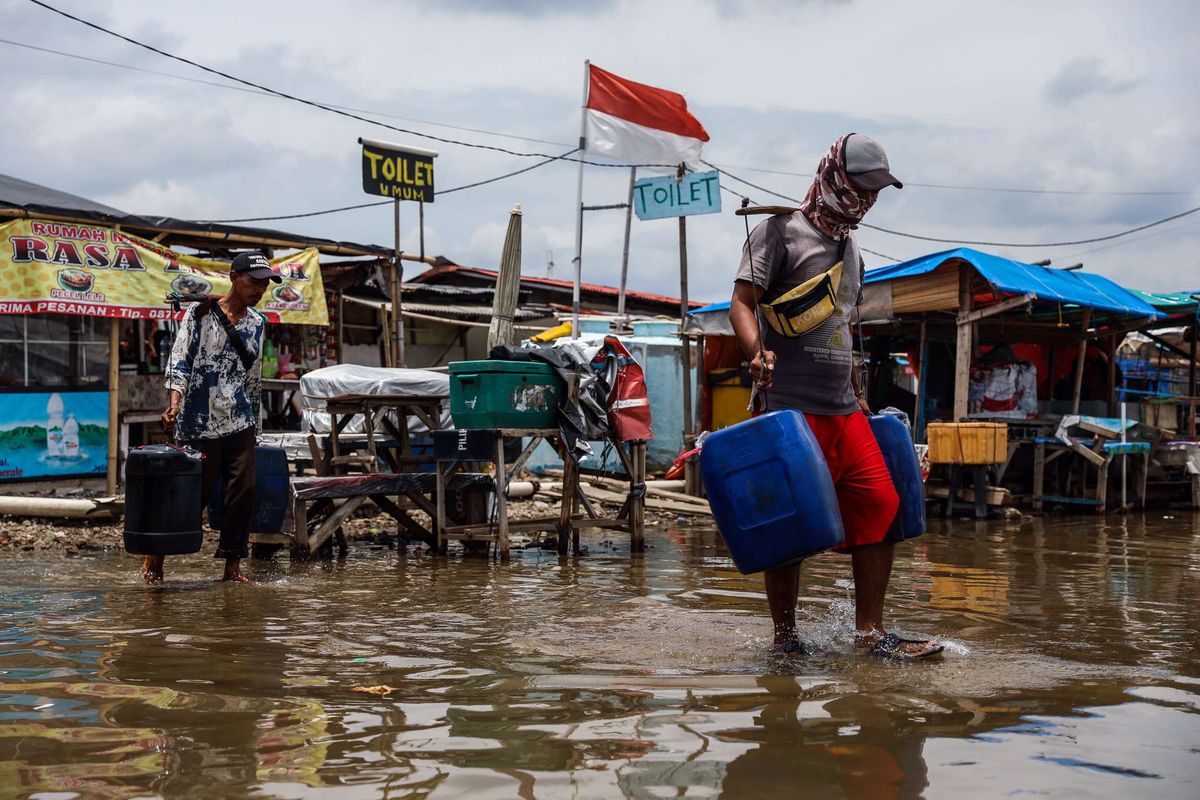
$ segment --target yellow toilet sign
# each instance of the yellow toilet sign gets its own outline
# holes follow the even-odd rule
[[[363,138],[358,138],[362,148],[362,170],[363,188],[366,193],[401,200],[421,201],[427,203],[434,203],[434,158],[439,154],[435,151],[428,150]]]

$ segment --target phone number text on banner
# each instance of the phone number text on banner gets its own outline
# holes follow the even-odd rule
[[[228,264],[196,258],[102,226],[80,225],[21,218],[0,226],[0,314],[33,314],[46,313],[138,319],[177,319],[182,317],[163,300],[170,291],[186,294],[223,294],[229,289]],[[328,319],[317,249],[311,248],[286,257],[271,260],[271,265],[284,281],[269,286],[257,308],[273,323],[328,325]]]

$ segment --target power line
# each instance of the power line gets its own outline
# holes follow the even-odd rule
[[[625,164],[596,162],[582,158],[564,157],[538,152],[522,152],[499,146],[468,142],[402,128],[352,112],[284,92],[222,71],[142,42],[61,10],[41,0],[27,0],[36,5],[63,17],[141,48],[235,82],[281,98],[296,102],[334,114],[401,133],[447,144],[497,152],[524,158],[558,159],[604,167],[615,167],[625,169],[631,166],[675,169],[675,164]]]
[[[313,217],[394,203],[393,199],[388,199],[310,212],[253,218],[247,218],[201,221],[206,223],[219,224],[229,224],[249,222],[277,221]],[[524,168],[487,179],[447,189],[434,192],[435,197],[489,184],[525,173],[554,162],[560,160],[562,156],[550,158]],[[579,148],[575,148],[563,154],[564,156],[576,152]]]
[[[869,254],[884,258],[896,263],[901,263],[902,260],[876,251],[865,248],[860,245],[858,249],[863,252],[869,253]]]
[[[1182,191],[1118,191],[1096,190],[1074,190],[978,186],[926,183],[904,180],[905,187],[913,187],[949,190],[1008,193],[1083,196],[1192,196],[1197,194],[1200,190]],[[735,169],[811,179],[814,174],[800,172],[770,169],[749,166],[721,165],[727,169]]]
[[[294,99],[272,90],[247,88],[169,73],[0,38],[0,43],[43,53],[120,69],[255,95],[281,97],[285,99]],[[904,186],[945,190],[1073,196],[1194,196],[1200,190],[1182,191],[1135,191],[1071,190],[958,185],[919,182],[906,180]],[[366,114],[473,133],[541,144],[568,146],[562,142],[410,117],[372,109],[365,109],[322,101],[316,104],[327,109]],[[722,165],[726,169],[735,169],[793,177],[812,178],[811,173],[772,169],[743,165]],[[583,163],[608,167],[625,165],[586,161]],[[474,146],[469,143],[454,142],[466,146]],[[169,53],[154,52],[173,57]],[[119,35],[101,28],[104,32]],[[79,19],[84,24],[91,24]]]
[[[1085,239],[1059,242],[1039,243],[1020,243],[954,239],[928,236],[893,230],[859,221],[858,226],[876,231],[906,238],[939,243],[1001,247],[1019,247],[1024,248],[1069,246],[1108,241],[1151,228],[1200,212],[1200,205],[1174,215],[1113,234]],[[774,196],[796,203],[803,202],[797,198],[782,194],[750,182],[714,165],[707,161],[703,163],[734,180]]]
[[[43,53],[135,72],[264,97],[275,97],[271,92],[231,85],[226,83],[195,78],[77,54],[0,38],[0,43]],[[385,117],[455,130],[536,143],[567,147],[565,143],[507,133],[409,117],[376,110],[359,108],[326,102],[321,104],[331,108]]]

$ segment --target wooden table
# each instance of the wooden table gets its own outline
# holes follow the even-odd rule
[[[367,395],[358,394],[333,397],[326,400],[326,410],[329,414],[331,429],[329,435],[330,453],[326,462],[329,474],[346,473],[350,465],[366,466],[372,472],[380,454],[393,472],[402,472],[407,467],[435,462],[432,456],[415,456],[412,452],[407,423],[398,425],[386,415],[388,411],[394,411],[398,419],[405,420],[410,416],[416,416],[431,432],[441,428],[441,408],[448,399],[448,395],[423,395],[375,394]],[[343,455],[340,436],[347,426],[356,416],[362,416],[367,440],[367,455]],[[380,420],[395,444],[379,453],[376,428]]]
[[[327,452],[313,434],[308,437],[317,477],[292,480],[293,544],[301,554],[314,553],[334,535],[343,554],[347,546],[340,525],[365,501],[370,500],[396,521],[400,530],[435,545],[437,535],[412,518],[405,505],[422,510],[434,520],[438,511],[428,496],[438,489],[474,488],[491,481],[485,476],[464,475],[446,487],[439,487],[432,472],[413,471],[423,465],[434,466],[434,456],[413,454],[407,423],[408,417],[415,416],[432,432],[440,427],[442,404],[449,398],[444,395],[355,394],[338,396],[325,400],[331,426]],[[362,416],[366,438],[366,454],[344,454],[341,436],[353,418]],[[385,443],[378,441],[376,427],[379,421],[393,438]],[[381,457],[392,471],[382,474],[377,468]],[[399,424],[386,416],[388,411],[395,411]]]
[[[629,487],[625,502],[614,518],[601,519],[581,488],[579,466],[571,456],[566,454],[559,515],[510,523],[507,514],[507,489],[525,462],[542,441],[549,441],[562,455],[567,453],[559,429],[490,429],[484,432],[460,430],[459,434],[482,433],[490,440],[489,452],[464,452],[463,456],[447,458],[438,455],[436,471],[437,487],[437,515],[436,520],[437,552],[445,554],[449,540],[492,542],[502,562],[509,559],[509,535],[511,531],[556,532],[558,553],[568,554],[568,541],[573,554],[580,554],[580,531],[585,528],[622,530],[630,532],[632,553],[644,550],[646,441],[640,440],[623,444],[614,440],[612,444],[625,469]],[[485,458],[493,463],[496,486],[494,522],[459,525],[449,525],[444,503],[446,482],[454,477],[459,463]],[[512,465],[505,465],[504,441],[514,438],[530,439]],[[581,504],[586,512],[586,517],[578,513]]]

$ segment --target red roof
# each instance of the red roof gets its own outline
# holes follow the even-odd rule
[[[495,279],[499,273],[494,270],[450,264],[436,266],[429,269],[412,279],[415,283],[428,282],[442,275],[458,272],[469,273]],[[680,298],[630,290],[626,290],[627,298],[679,308]],[[574,282],[541,277],[521,275],[521,283],[534,284],[572,290]],[[598,284],[582,283],[580,291],[601,295],[615,297],[619,297],[619,288]],[[699,301],[689,301],[689,308],[704,307],[706,303]]]

